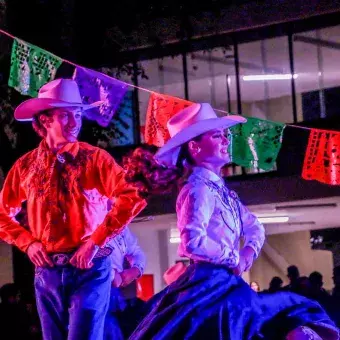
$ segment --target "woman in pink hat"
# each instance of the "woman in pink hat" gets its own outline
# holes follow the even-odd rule
[[[224,133],[226,129],[247,120],[243,117],[235,115],[219,118],[209,104],[194,104],[171,117],[167,125],[171,138],[154,156],[143,149],[136,149],[131,157],[125,160],[125,168],[127,172],[127,180],[135,183],[143,195],[171,192],[173,183],[179,183],[179,193],[177,199],[176,208],[181,241],[178,249],[179,255],[190,259],[191,263],[184,273],[150,301],[148,313],[132,335],[130,340],[153,339],[228,339],[236,340],[261,338],[268,339],[338,339],[338,330],[326,314],[318,304],[299,296],[288,293],[282,293],[261,295],[253,292],[240,276],[244,271],[248,271],[259,254],[265,239],[264,228],[254,215],[242,204],[236,193],[230,190],[220,176],[221,168],[231,160],[228,150],[229,140]],[[243,238],[243,247],[240,248],[240,238]]]

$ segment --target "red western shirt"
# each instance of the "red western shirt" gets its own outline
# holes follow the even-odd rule
[[[25,252],[30,244],[36,241],[42,242],[48,252],[67,252],[75,249],[90,238],[99,246],[103,246],[111,238],[120,232],[146,205],[146,201],[139,197],[136,188],[126,182],[124,178],[124,171],[106,151],[82,142],[69,143],[59,150],[57,154],[52,153],[44,139],[37,148],[21,157],[10,170],[0,194],[0,238],[9,243],[15,245]],[[20,210],[23,201],[27,201],[28,222],[31,230],[25,229],[13,218]],[[111,210],[107,212],[107,203],[109,199],[115,202]]]

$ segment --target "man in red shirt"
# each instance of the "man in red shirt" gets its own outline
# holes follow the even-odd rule
[[[83,105],[76,81],[69,79],[56,79],[45,85],[39,91],[38,98],[29,99],[17,107],[13,116],[20,121],[33,121],[33,128],[43,139],[37,148],[21,157],[9,171],[0,195],[0,238],[24,251],[35,265],[35,286],[37,305],[42,326],[44,339],[102,339],[105,316],[108,308],[112,269],[110,253],[111,249],[105,246],[109,239],[118,234],[146,205],[146,201],[139,197],[136,189],[125,181],[123,170],[106,151],[76,140],[82,126],[82,112],[102,103]],[[23,201],[27,201],[28,222],[30,230],[25,229],[13,218],[20,210]],[[107,213],[107,203],[110,198],[116,200],[111,210]]]

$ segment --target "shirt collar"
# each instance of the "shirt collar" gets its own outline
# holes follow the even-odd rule
[[[211,181],[218,185],[219,187],[223,187],[224,186],[224,182],[222,178],[212,171],[206,168],[202,167],[195,167],[194,166],[193,171],[190,177],[195,176],[197,176]]]
[[[60,150],[58,150],[57,154],[66,154],[64,153],[71,155],[73,159],[74,158],[77,156],[79,149],[79,143],[78,141],[76,142],[68,143],[63,146]],[[45,139],[43,140],[42,140],[39,146],[39,151],[43,153],[50,153],[50,150]]]

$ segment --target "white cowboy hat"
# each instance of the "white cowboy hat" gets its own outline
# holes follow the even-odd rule
[[[186,271],[186,267],[183,262],[177,262],[176,264],[172,266],[164,273],[163,278],[167,285],[169,285],[175,281]]]
[[[83,104],[77,83],[71,79],[55,79],[41,87],[38,93],[38,97],[26,100],[17,107],[14,113],[15,119],[19,121],[31,121],[34,114],[48,109],[62,107],[78,107],[87,110],[100,105],[104,102],[100,101],[91,104]]]
[[[228,128],[240,123],[244,123],[247,121],[244,117],[237,115],[231,115],[219,118],[209,103],[202,103],[200,104],[194,104],[175,114],[167,123],[167,127],[171,138],[166,142],[164,146],[159,149],[155,156],[157,160],[168,165],[176,165],[181,145],[204,133],[217,128]]]

